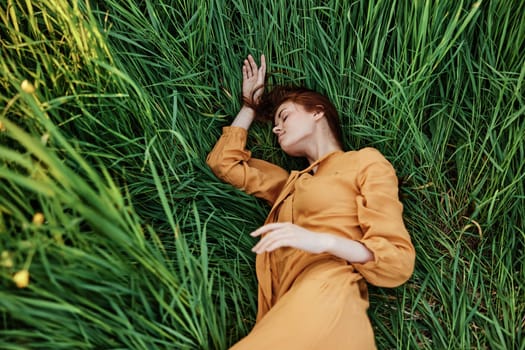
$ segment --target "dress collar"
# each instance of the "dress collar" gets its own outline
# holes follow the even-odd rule
[[[335,150],[337,151],[330,152],[321,157],[314,162],[312,163],[306,168],[300,171],[299,170],[299,175],[304,173],[311,172],[316,173],[318,169],[318,167],[321,163],[322,162],[326,160],[332,156],[336,154],[343,153],[343,151],[341,150]]]

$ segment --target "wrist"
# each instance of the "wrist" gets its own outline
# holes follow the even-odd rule
[[[365,245],[358,241],[329,234],[325,234],[322,240],[323,253],[328,253],[346,260],[351,263],[359,263],[363,264],[374,260],[374,255]]]
[[[255,111],[251,108],[246,106],[242,106],[236,117],[230,126],[234,126],[241,127],[246,129],[250,129],[249,128],[255,117]]]
[[[243,111],[247,113],[253,112],[255,116],[255,109],[253,107],[246,103],[242,103],[244,104],[242,105],[240,111]]]

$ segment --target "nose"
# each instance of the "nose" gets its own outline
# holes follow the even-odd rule
[[[280,125],[278,124],[274,126],[272,130],[273,133],[277,135],[279,135],[282,131],[282,129]]]

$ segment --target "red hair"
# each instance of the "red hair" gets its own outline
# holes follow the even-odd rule
[[[308,112],[323,112],[332,133],[341,148],[343,148],[342,133],[338,113],[335,107],[327,97],[313,90],[304,87],[284,86],[276,86],[271,91],[263,93],[259,103],[255,106],[247,101],[243,102],[256,110],[257,119],[267,121],[273,122],[275,114],[280,105],[289,101],[300,105]]]

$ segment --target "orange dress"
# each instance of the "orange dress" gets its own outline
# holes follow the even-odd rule
[[[374,335],[367,315],[368,297],[366,282],[383,287],[395,287],[405,282],[412,275],[415,259],[415,251],[402,219],[402,205],[398,198],[398,184],[394,169],[381,153],[372,148],[346,152],[341,151],[330,153],[303,170],[289,173],[276,165],[251,157],[251,152],[246,149],[247,130],[236,127],[224,127],[222,135],[207,158],[207,163],[219,178],[248,193],[264,199],[272,206],[266,222],[290,222],[315,232],[333,234],[361,242],[374,254],[374,260],[363,264],[351,263],[327,253],[313,254],[287,247],[256,256],[256,271],[259,285],[257,323],[248,335],[231,348],[236,350],[279,349],[293,350],[318,349],[375,349]],[[317,169],[314,175],[309,172],[316,165]]]

